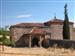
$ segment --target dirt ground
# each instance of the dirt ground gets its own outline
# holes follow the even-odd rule
[[[50,48],[46,49],[41,47],[42,48],[36,48],[38,47],[32,48],[16,48],[8,47],[4,46],[4,51],[1,50],[1,46],[0,49],[0,56],[75,56],[75,50],[74,49],[70,49],[58,48]]]

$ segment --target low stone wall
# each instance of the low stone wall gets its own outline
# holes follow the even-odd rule
[[[71,47],[75,48],[75,41],[69,40],[54,40],[50,39],[49,42],[49,46],[51,47],[55,46],[53,47],[58,47],[69,48],[73,48]]]

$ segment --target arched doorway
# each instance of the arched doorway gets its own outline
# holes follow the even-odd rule
[[[39,47],[39,42],[38,44],[39,40],[37,37],[33,37],[32,42],[32,47],[36,46]]]

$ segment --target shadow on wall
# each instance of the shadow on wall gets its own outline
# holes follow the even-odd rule
[[[17,47],[28,47],[29,45],[29,40],[28,36],[29,38],[28,34],[23,34],[25,35],[22,35],[18,41],[17,40],[15,44],[16,46]]]
[[[58,40],[48,39],[44,39],[41,44],[42,44],[42,47],[46,48],[53,47],[66,48],[74,48],[75,50],[75,41],[69,40]],[[16,47],[29,47],[29,38],[27,37],[29,37],[26,33],[26,35],[21,36],[19,40],[15,43],[16,45]],[[39,47],[38,42],[39,40],[35,38],[34,38],[32,42],[34,44],[32,45],[33,47],[36,43],[38,48]]]

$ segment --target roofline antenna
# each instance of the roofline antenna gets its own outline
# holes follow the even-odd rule
[[[56,19],[56,14],[55,12],[54,19]]]

